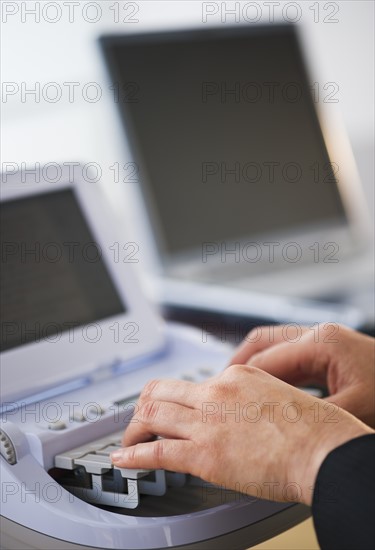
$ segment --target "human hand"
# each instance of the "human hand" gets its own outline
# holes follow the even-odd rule
[[[275,327],[260,327],[250,332],[232,358],[231,363],[251,364],[293,385],[321,384],[327,386],[330,395],[325,399],[345,409],[370,426],[375,427],[375,340],[341,325],[327,323],[320,326],[296,328],[290,325],[283,325]]]
[[[337,446],[355,437],[372,432],[369,428],[351,415],[333,404],[328,404],[256,368],[237,365],[228,368],[223,373],[200,384],[174,380],[155,380],[148,383],[141,394],[136,412],[123,437],[124,449],[112,454],[113,463],[118,467],[163,469],[192,474],[210,482],[257,497],[283,501],[291,499],[291,490],[295,500],[311,504],[314,482],[320,466],[326,455]],[[157,435],[163,438],[155,441]]]

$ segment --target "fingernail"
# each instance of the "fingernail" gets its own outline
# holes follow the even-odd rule
[[[119,461],[122,457],[123,456],[123,452],[120,450],[119,450],[111,453],[110,457],[113,462]]]

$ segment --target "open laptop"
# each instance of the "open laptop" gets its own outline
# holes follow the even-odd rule
[[[233,309],[262,312],[262,293],[268,309],[267,295],[339,301],[370,281],[373,273],[372,257],[368,255],[370,227],[364,200],[350,149],[333,113],[339,95],[334,83],[314,82],[307,73],[302,48],[295,25],[273,24],[197,29],[185,31],[103,36],[101,45],[109,71],[112,89],[116,91],[115,102],[125,128],[132,161],[125,171],[127,194],[133,187],[136,231],[148,221],[148,230],[142,232],[142,243],[152,261],[150,269],[159,281],[163,302],[186,304],[191,301],[213,308]],[[340,320],[340,311],[332,307],[332,320]]]
[[[291,503],[283,504],[246,497],[188,476],[171,472],[119,469],[112,466],[108,454],[120,444],[121,436],[136,406],[135,402],[143,386],[150,378],[175,377],[199,382],[221,371],[229,359],[230,348],[194,329],[163,323],[144,298],[131,266],[113,253],[115,243],[124,237],[117,231],[113,213],[107,206],[98,185],[75,178],[73,182],[68,169],[61,169],[59,181],[53,184],[44,182],[42,167],[38,178],[32,173],[16,173],[2,176],[1,193],[2,280],[1,291],[1,409],[0,462],[2,486],[1,521],[1,548],[89,548],[155,549],[172,547],[208,549],[245,548],[270,537],[304,519],[309,513],[305,507]]]

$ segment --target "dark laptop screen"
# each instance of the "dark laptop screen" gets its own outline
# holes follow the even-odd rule
[[[102,259],[102,251],[96,243],[85,220],[72,190],[64,190],[3,202],[1,208],[1,347],[4,351],[26,343],[47,339],[52,342],[57,341],[63,332],[70,330],[73,340],[75,328],[125,312],[124,308]],[[87,332],[87,338],[92,339],[101,328],[93,325],[91,332]]]
[[[318,100],[337,100],[337,90],[323,87],[325,83],[315,83],[313,90],[307,78],[297,38],[293,26],[271,26],[225,29],[119,37],[102,37],[102,43],[113,81],[112,91],[121,111],[140,170],[139,176],[162,247],[166,255],[200,248],[203,242],[216,242],[248,238],[267,233],[276,234],[322,223],[339,224],[345,221],[345,215],[337,187],[335,175],[340,176],[339,166],[331,166],[315,111],[313,96]]]

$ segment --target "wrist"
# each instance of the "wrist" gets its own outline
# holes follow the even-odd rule
[[[345,411],[341,411],[338,423],[334,424],[319,424],[314,431],[314,435],[310,438],[310,442],[304,446],[305,451],[299,468],[300,476],[299,484],[301,488],[301,502],[310,506],[312,502],[316,480],[321,466],[328,455],[332,451],[336,448],[355,438],[374,433],[372,429]]]

